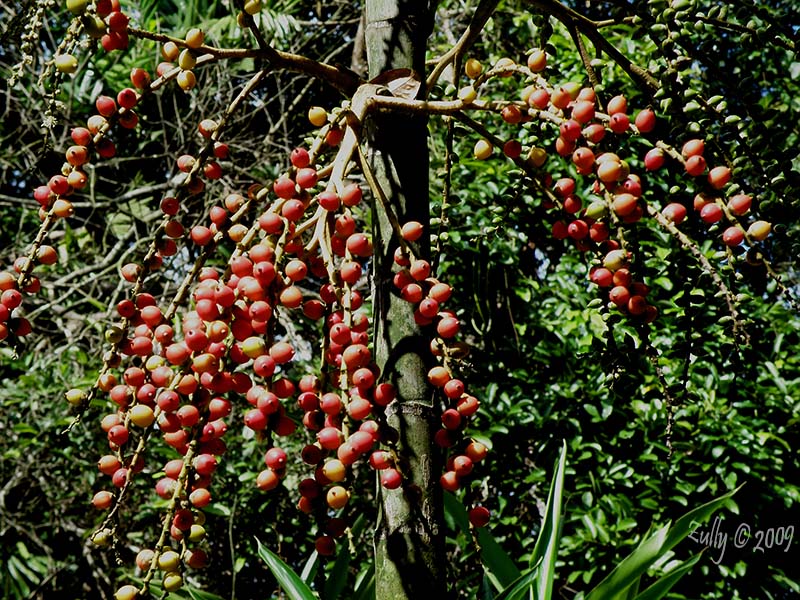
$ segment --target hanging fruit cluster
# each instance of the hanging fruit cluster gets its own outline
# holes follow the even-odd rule
[[[474,82],[459,91],[458,96],[466,105],[498,110],[505,124],[515,125],[537,120],[550,126],[554,139],[550,150],[544,133],[520,130],[524,141],[481,138],[474,146],[474,157],[482,161],[491,157],[495,146],[502,146],[504,154],[533,179],[542,203],[552,217],[552,236],[558,240],[569,240],[579,251],[592,253],[589,280],[605,291],[608,304],[641,323],[656,320],[659,311],[647,296],[651,288],[641,279],[641,258],[634,255],[626,238],[628,231],[643,219],[651,218],[686,246],[694,244],[677,229],[692,207],[700,221],[718,234],[723,246],[731,249],[729,257],[746,253],[747,260],[757,263],[764,258],[759,246],[771,232],[771,223],[754,217],[746,227],[739,219],[749,215],[754,199],[733,180],[731,169],[724,164],[708,168],[703,138],[686,140],[679,151],[662,140],[652,141],[659,129],[655,111],[644,107],[633,116],[624,95],[610,97],[603,112],[595,90],[573,82],[552,86],[544,76],[547,69],[547,54],[536,48],[528,54],[527,68],[502,58],[487,72],[476,58],[466,61],[465,73]],[[663,168],[670,161],[701,190],[693,197],[665,198],[661,189],[648,190],[646,174]],[[491,78],[509,76],[516,73],[533,82],[522,89],[521,102],[495,102],[478,98]],[[653,146],[643,157],[625,155],[635,137]],[[644,172],[634,173],[631,164],[644,166]],[[563,160],[551,159],[551,151]]]

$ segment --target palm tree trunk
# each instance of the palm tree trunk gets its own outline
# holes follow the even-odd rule
[[[438,420],[433,403],[433,395],[426,376],[432,360],[428,343],[413,319],[413,307],[401,299],[393,288],[394,251],[398,243],[383,203],[377,197],[374,202],[373,223],[375,273],[374,290],[375,358],[383,374],[381,380],[392,382],[398,390],[398,398],[387,410],[388,422],[397,433],[397,450],[405,484],[398,490],[387,490],[379,486],[380,516],[375,534],[376,600],[393,600],[446,597],[441,491],[438,482],[441,466],[441,453],[435,450],[432,441]],[[396,215],[400,223],[416,219],[428,228],[429,218],[427,119],[422,115],[373,114],[365,124],[368,161],[384,193],[390,211]],[[433,24],[433,7],[421,0],[367,0],[365,5],[367,55],[370,79],[393,69],[412,69],[423,77],[426,43]],[[428,244],[422,244],[421,251],[426,257],[429,252]]]

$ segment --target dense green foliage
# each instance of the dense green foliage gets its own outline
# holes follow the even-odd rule
[[[800,316],[798,308],[800,153],[800,60],[795,3],[650,2],[502,2],[469,52],[488,67],[504,56],[524,64],[527,47],[547,48],[549,86],[593,83],[601,102],[625,93],[633,114],[650,105],[660,117],[653,135],[608,139],[597,147],[620,154],[642,178],[647,204],[658,211],[671,201],[690,206],[682,240],[652,219],[621,228],[660,315],[652,325],[632,321],[607,304],[607,293],[588,281],[589,269],[603,257],[551,236],[558,209],[545,208],[546,177],[577,177],[573,162],[552,151],[559,125],[540,119],[512,126],[490,111],[466,112],[476,123],[446,116],[430,117],[432,231],[436,274],[456,290],[448,305],[458,315],[470,353],[456,363],[456,372],[482,403],[469,434],[493,449],[463,500],[485,503],[493,515],[489,531],[518,566],[529,565],[562,441],[567,444],[563,529],[553,597],[580,598],[646,537],[647,531],[743,484],[720,518],[728,548],[709,548],[668,599],[786,599],[800,595],[798,542],[761,552],[734,548],[732,536],[741,522],[755,530],[794,526],[800,535]],[[0,587],[4,598],[109,598],[122,570],[110,552],[94,548],[87,540],[102,518],[88,503],[101,484],[94,463],[108,448],[97,422],[112,406],[101,394],[75,425],[62,392],[93,383],[115,304],[128,294],[118,275],[119,266],[142,256],[160,216],[159,201],[171,188],[176,155],[200,151],[197,122],[222,112],[260,64],[249,59],[213,63],[197,71],[200,83],[189,95],[172,85],[143,98],[138,129],[116,134],[117,156],[92,166],[90,189],[75,198],[76,214],[49,235],[60,256],[58,264],[41,269],[42,291],[24,308],[35,330],[18,348],[0,348]],[[5,267],[25,253],[39,226],[31,190],[60,169],[71,127],[86,122],[97,95],[125,87],[132,66],[156,67],[159,44],[140,39],[123,53],[81,48],[78,74],[40,76],[70,24],[68,12],[54,6],[16,85],[8,80],[25,53],[20,37],[39,2],[14,2],[0,20],[3,118],[0,128],[0,262]],[[355,473],[359,492],[348,514],[361,515],[350,545],[328,562],[312,554],[315,531],[296,509],[302,438],[284,444],[293,461],[285,485],[265,495],[252,486],[262,462],[260,443],[241,426],[231,427],[208,514],[210,568],[192,573],[190,589],[169,597],[202,597],[200,589],[223,597],[268,598],[277,585],[259,556],[256,537],[309,579],[324,599],[355,597],[347,590],[368,589],[372,571],[370,537],[375,511],[374,473],[364,467]],[[186,226],[205,221],[209,206],[255,182],[270,182],[286,168],[289,150],[312,139],[305,114],[310,105],[337,106],[342,96],[321,80],[278,70],[263,79],[229,124],[226,137],[235,158],[212,192],[188,200]],[[759,248],[769,264],[720,243],[721,226],[708,227],[690,210],[695,194],[709,190],[704,178],[689,178],[676,160],[666,170],[645,173],[643,155],[660,139],[676,148],[692,136],[705,138],[709,163],[731,165],[736,185],[755,197],[754,213],[773,224],[773,233]],[[264,3],[261,26],[276,48],[363,72],[363,57],[355,50],[361,4],[287,1]],[[190,26],[201,26],[218,47],[249,45],[228,3],[122,2],[138,27],[182,36]],[[447,512],[449,582],[459,598],[475,598],[493,588],[484,568],[492,539],[461,528],[453,510]],[[127,503],[119,551],[128,566],[139,548],[150,544],[166,502],[141,487]],[[525,171],[499,154],[480,162],[471,155],[483,132],[549,150],[546,166]],[[452,46],[469,22],[476,3],[441,2],[428,52],[432,63]],[[153,295],[171,294],[199,251],[189,243],[148,286]],[[607,48],[584,36],[590,75],[562,18],[569,7],[592,19]],[[489,81],[480,98],[517,100],[528,81],[520,74]],[[431,99],[452,99],[468,81],[459,68],[457,79],[447,71],[431,91]],[[658,89],[650,88],[607,54],[611,47],[650,73]],[[144,479],[157,481],[160,465],[175,456],[171,448],[156,447]],[[704,547],[689,539],[674,550],[683,561]],[[589,177],[577,178],[584,206],[594,198]],[[296,322],[297,339],[315,332],[314,324]],[[309,343],[303,350],[305,368],[315,350]],[[668,559],[650,572],[654,575],[672,567]],[[244,408],[238,407],[229,420],[240,424]]]

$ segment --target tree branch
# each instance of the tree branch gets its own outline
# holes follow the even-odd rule
[[[586,35],[596,47],[604,52],[613,60],[639,85],[647,90],[650,94],[654,94],[660,86],[657,80],[645,69],[633,63],[604,37],[598,30],[598,23],[555,0],[528,0],[529,4],[554,17],[565,25],[568,29],[574,28]]]
[[[283,69],[302,73],[319,79],[329,84],[346,95],[351,96],[363,81],[354,73],[341,67],[337,67],[299,55],[276,50],[270,46],[263,48],[219,48],[203,45],[196,49],[198,55],[209,55],[217,59],[231,59],[260,58],[267,61],[271,69]],[[162,34],[134,28],[129,28],[129,34],[135,37],[152,40],[161,43],[171,41],[180,47],[187,47],[184,40]]]
[[[473,15],[472,20],[456,44],[451,47],[439,60],[435,67],[429,76],[426,83],[426,96],[428,95],[435,84],[446,67],[469,48],[477,38],[499,3],[499,0],[482,0]]]

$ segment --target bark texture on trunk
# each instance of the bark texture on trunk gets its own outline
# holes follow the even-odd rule
[[[392,285],[394,251],[398,243],[385,209],[376,197],[373,211],[375,358],[383,373],[382,380],[393,383],[398,391],[398,399],[387,411],[388,422],[397,433],[397,448],[405,483],[400,489],[391,491],[379,486],[380,516],[375,534],[376,600],[396,600],[446,597],[441,491],[437,482],[441,471],[441,453],[433,449],[433,434],[439,425],[426,375],[432,360],[428,343],[414,322],[412,306],[401,299]],[[410,220],[420,221],[428,230],[429,216],[427,121],[424,116],[403,114],[381,115],[373,114],[364,125],[368,161],[387,199],[387,203],[401,224]],[[367,0],[365,8],[365,32],[370,79],[392,69],[411,69],[423,75],[426,44],[433,22],[433,5],[419,0]],[[430,248],[424,242],[420,252],[427,258]]]

